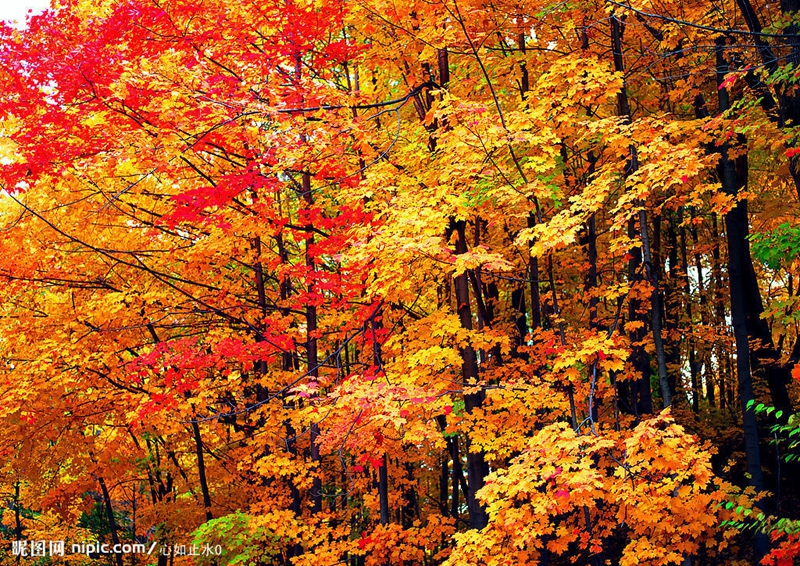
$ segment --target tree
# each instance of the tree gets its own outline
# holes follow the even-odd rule
[[[786,381],[797,347],[795,260],[776,260],[765,251],[773,240],[792,247],[795,210],[793,109],[796,77],[776,53],[793,53],[792,6],[767,23],[767,7],[729,2],[721,8],[668,2],[658,9],[615,2],[522,5],[481,1],[260,3],[112,0],[100,7],[73,0],[30,20],[27,30],[3,29],[0,53],[4,243],[0,335],[3,369],[0,488],[9,498],[6,539],[93,536],[170,544],[220,545],[222,555],[197,557],[198,563],[323,564],[654,564],[725,563],[732,555],[754,563],[770,551],[765,536],[754,547],[720,524],[745,513],[791,516],[797,494],[786,467],[772,467],[764,432],[747,401],[771,402],[788,415],[797,393]]]

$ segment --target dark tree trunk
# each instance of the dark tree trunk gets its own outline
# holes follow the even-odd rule
[[[709,321],[707,289],[705,283],[701,254],[695,251],[694,256],[695,267],[697,275],[700,312],[701,323],[703,327],[708,327]],[[712,407],[716,406],[716,401],[713,374],[710,370],[710,362],[707,348],[704,353],[705,359],[705,363],[699,360],[698,374],[700,368],[705,368],[703,375],[705,380],[707,400]],[[698,236],[696,227],[692,226],[689,231],[692,239],[693,246],[697,248],[698,240]],[[687,281],[688,279],[688,265],[687,267]],[[685,235],[684,237],[684,248],[685,247]]]
[[[388,494],[388,459],[384,453],[381,460],[381,465],[378,470],[379,480],[379,489],[380,523],[382,525],[388,525],[390,520]]]
[[[667,216],[667,255],[666,253],[669,268],[664,277],[666,281],[663,294],[664,316],[664,327],[666,332],[665,349],[665,356],[669,379],[670,388],[675,396],[673,400],[683,404],[686,400],[685,387],[681,378],[682,371],[681,354],[681,341],[679,337],[680,305],[680,284],[678,254],[678,241],[675,215],[671,210]]]
[[[110,495],[103,477],[98,477],[97,480],[100,486],[109,527],[112,543],[115,545],[119,545],[120,541],[118,534],[118,530],[111,500]],[[123,566],[122,557],[122,553],[118,552],[114,552],[113,555],[117,566]]]
[[[764,487],[756,418],[755,412],[746,406],[754,399],[753,384],[750,365],[751,357],[748,328],[747,285],[748,271],[752,270],[748,239],[748,217],[746,200],[740,200],[734,208],[725,215],[726,237],[728,252],[728,270],[732,320],[736,349],[736,366],[743,421],[744,443],[749,484],[757,491],[762,491]],[[729,195],[735,196],[746,178],[742,171],[737,172],[736,164],[729,157],[729,145],[726,141],[720,148],[720,158],[718,169],[723,191]],[[721,47],[721,40],[717,40],[718,47],[716,51],[719,106],[720,113],[726,111],[730,106],[727,89],[722,88],[722,82],[728,70]],[[769,552],[768,536],[758,531],[754,536],[754,549],[757,563]],[[765,507],[763,499],[757,505],[763,512]]]
[[[653,288],[651,299],[652,306],[651,313],[651,326],[655,345],[657,366],[663,406],[668,408],[672,402],[672,391],[669,384],[662,334],[662,320],[661,315],[662,309],[659,286],[659,279],[657,270],[653,269],[646,211],[642,207],[638,214],[639,226],[639,233],[642,243],[642,250],[645,268],[650,282]],[[622,47],[623,24],[617,17],[612,15],[611,19],[612,37],[612,51],[615,70],[624,74],[624,67]],[[617,97],[618,115],[627,120],[631,120],[630,107],[626,89],[624,85]],[[632,145],[630,151],[630,158],[626,168],[626,174],[630,175],[636,172],[639,166],[636,150]]]
[[[307,371],[309,380],[316,381],[319,376],[318,350],[316,333],[317,329],[317,310],[315,305],[307,305],[306,310],[306,339]],[[318,439],[320,432],[318,423],[312,423],[310,429],[310,453],[311,461],[317,465],[311,487],[312,513],[316,514],[322,511],[322,497],[321,458]],[[311,247],[315,244],[312,230],[313,226],[306,227],[306,265],[310,273],[314,272],[316,268],[314,258],[311,252]],[[311,188],[311,174],[307,171],[302,173],[302,196],[307,206],[313,206],[314,200]],[[307,293],[311,296],[317,292],[313,281],[307,284]]]
[[[628,302],[628,321],[633,322],[641,322],[640,326],[629,331],[629,338],[632,344],[630,361],[633,366],[636,377],[633,381],[625,383],[625,389],[620,383],[623,401],[628,399],[626,388],[630,388],[630,412],[637,418],[643,414],[652,414],[653,410],[650,386],[650,369],[649,356],[646,351],[643,342],[646,335],[645,318],[640,312],[642,302],[636,298],[630,298]],[[628,253],[630,257],[627,267],[627,276],[630,286],[641,281],[640,272],[642,265],[642,256],[640,247],[630,249]],[[635,219],[631,218],[628,223],[628,237],[632,239],[637,235]]]
[[[467,501],[469,510],[471,528],[481,529],[488,524],[488,516],[485,509],[478,501],[475,494],[484,484],[484,479],[489,471],[483,453],[470,451],[468,442],[467,451],[467,461],[468,483]],[[468,274],[462,272],[454,281],[457,310],[462,327],[468,330],[473,329],[470,301]],[[479,378],[476,354],[472,346],[468,345],[461,349],[462,363],[462,386],[467,387],[475,387]],[[457,255],[467,253],[465,221],[452,221],[452,227],[456,235],[455,251]],[[483,391],[464,394],[465,410],[469,413],[482,406],[484,396]]]
[[[713,284],[713,307],[714,323],[717,328],[721,328],[727,329],[727,324],[725,316],[725,291],[722,279],[722,262],[720,250],[720,237],[717,214],[712,213],[712,224],[711,222],[713,244],[712,253],[713,262],[712,266]],[[722,372],[722,360],[726,359],[726,355],[717,348],[720,371],[718,373],[718,380],[720,388],[720,407],[731,407],[731,397],[732,385],[725,377],[731,375],[730,371]]]
[[[209,521],[213,519],[211,498],[207,481],[202,442],[199,425],[194,419],[191,424],[196,451],[197,461],[197,466],[206,520]]]
[[[699,413],[699,401],[703,392],[699,382],[699,362],[697,361],[696,344],[692,334],[694,324],[691,288],[689,274],[688,256],[686,236],[686,230],[683,224],[683,208],[678,211],[677,222],[680,226],[680,242],[683,298],[686,317],[685,333],[687,344],[692,394],[692,408],[695,413]],[[702,281],[700,278],[699,285],[699,293],[702,297]],[[702,278],[702,270],[697,275]]]
[[[589,327],[592,329],[598,329],[598,308],[599,300],[594,291],[597,286],[597,275],[598,277],[597,262],[598,257],[597,250],[597,234],[595,213],[588,218],[586,229],[587,237],[587,252],[588,268],[584,283],[584,292],[589,295],[588,301],[589,309]]]
[[[542,310],[539,285],[539,264],[538,257],[531,257],[528,271],[531,297],[531,332],[542,327]],[[529,228],[536,226],[536,219],[533,213],[528,215],[527,223]]]

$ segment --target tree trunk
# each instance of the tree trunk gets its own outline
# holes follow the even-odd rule
[[[630,388],[630,412],[637,418],[643,414],[653,414],[652,399],[650,388],[650,369],[649,356],[646,351],[643,342],[646,335],[645,318],[640,314],[641,302],[638,298],[629,298],[627,319],[631,322],[641,322],[641,327],[629,330],[629,338],[631,342],[631,354],[630,359],[637,377],[634,381],[625,384],[625,388],[621,388],[624,400],[628,398],[626,389]],[[630,286],[637,283],[642,279],[639,275],[642,263],[641,249],[637,247],[631,249],[628,253],[627,277]],[[628,237],[632,239],[636,236],[636,224],[635,219],[631,218],[628,223]]]
[[[198,472],[202,495],[206,521],[209,521],[213,519],[211,498],[207,481],[204,459],[203,448],[199,425],[195,419],[191,424],[196,450]]]
[[[658,374],[663,406],[668,408],[672,402],[672,392],[669,385],[662,333],[662,324],[661,315],[662,309],[657,271],[653,269],[646,211],[642,207],[638,216],[644,263],[651,284],[653,288],[651,296],[652,307],[651,326],[655,345]],[[615,70],[624,74],[624,67],[622,49],[622,38],[623,32],[622,23],[617,17],[612,15],[611,19],[612,33],[612,47]],[[626,89],[624,85],[617,97],[618,115],[630,121],[630,108]],[[625,174],[630,175],[638,170],[638,158],[635,148],[630,146],[630,158]]]
[[[722,264],[719,242],[720,238],[717,215],[713,212],[711,225],[713,246],[712,251],[713,262],[712,266],[713,284],[713,305],[714,323],[717,328],[728,329],[725,314],[724,298],[725,292],[721,274]],[[718,380],[720,388],[720,407],[731,407],[731,396],[732,384],[725,378],[732,373],[730,371],[722,372],[722,361],[726,356],[721,348],[717,347],[717,353],[719,369]]]
[[[691,288],[690,282],[686,236],[686,229],[683,225],[683,208],[678,211],[677,222],[680,226],[680,242],[683,296],[686,319],[686,330],[685,334],[687,342],[690,375],[692,391],[692,408],[695,413],[699,413],[699,403],[702,392],[699,381],[699,366],[695,349],[695,342],[691,332],[694,325],[693,314]],[[699,283],[700,293],[702,297],[702,279]],[[697,276],[702,277],[702,270]]]
[[[679,276],[680,267],[678,257],[679,253],[677,220],[674,211],[669,211],[667,215],[667,247],[666,254],[670,269],[665,273],[662,299],[664,307],[664,325],[666,333],[665,348],[665,353],[670,389],[673,393],[674,397],[673,401],[684,404],[687,400],[685,391],[686,387],[682,379],[683,367],[681,359],[681,335],[679,331],[680,319],[680,292],[682,280]]]
[[[109,527],[112,543],[114,545],[119,545],[120,541],[118,535],[118,530],[108,489],[104,480],[102,477],[98,477],[97,480],[100,486]],[[123,566],[122,555],[120,552],[114,552],[113,555],[117,566]]]
[[[472,452],[469,448],[469,440],[467,446],[467,461],[468,483],[467,501],[469,510],[471,528],[481,529],[488,524],[488,516],[485,509],[478,501],[475,494],[484,484],[484,479],[489,471],[483,452]],[[463,273],[454,279],[457,310],[462,327],[468,330],[473,330],[470,300],[468,273]],[[479,378],[476,354],[472,346],[468,345],[461,349],[462,365],[462,387],[476,387]],[[455,251],[457,255],[466,253],[467,249],[465,229],[465,220],[453,220],[451,225],[456,235]],[[484,394],[480,391],[464,395],[465,409],[469,414],[482,406]]]
[[[317,381],[319,375],[317,337],[317,310],[315,305],[307,305],[306,310],[306,337],[307,373],[310,381]],[[316,514],[322,511],[322,497],[321,458],[318,439],[320,432],[318,423],[312,423],[310,429],[310,451],[311,461],[316,464],[316,468],[311,489],[312,513]],[[311,247],[315,244],[312,230],[313,226],[305,226],[306,234],[305,259],[309,274],[312,278],[307,285],[307,293],[311,297],[317,292],[313,280],[313,274],[316,268],[314,258],[311,252]],[[311,188],[311,174],[306,170],[302,175],[302,196],[308,208],[314,205],[314,200]]]
[[[707,290],[705,284],[701,254],[695,250],[694,257],[695,267],[697,275],[698,287],[698,291],[700,302],[700,313],[701,323],[704,328],[708,327],[709,323],[708,302]],[[704,368],[703,376],[705,380],[707,400],[712,407],[716,406],[715,385],[713,377],[713,373],[710,369],[709,351],[706,349],[704,353],[705,362],[701,361],[697,363]],[[692,239],[693,246],[697,248],[698,240],[698,236],[696,227],[692,226],[689,231]],[[687,281],[688,279],[688,265],[687,267]],[[684,236],[684,248],[685,246],[685,238]]]
[[[379,480],[379,489],[380,521],[380,525],[388,525],[390,520],[388,494],[388,459],[385,453],[384,453],[381,459],[381,465],[378,470]]]
[[[725,215],[726,237],[728,252],[728,269],[732,320],[736,349],[736,366],[743,421],[744,443],[749,484],[757,491],[762,491],[764,487],[756,418],[755,412],[746,406],[754,399],[753,384],[750,365],[751,356],[747,323],[747,286],[745,282],[750,261],[748,234],[747,200],[740,200],[734,208]],[[729,157],[729,145],[726,141],[720,148],[720,159],[718,167],[723,192],[734,197],[742,186],[743,174],[737,175],[736,165]],[[721,86],[728,69],[721,48],[721,40],[717,40],[718,47],[716,52],[719,106],[720,113],[726,111],[730,106],[727,90]],[[757,563],[769,552],[769,541],[767,535],[757,531],[754,536],[754,549]],[[763,499],[756,504],[763,512],[765,508]]]

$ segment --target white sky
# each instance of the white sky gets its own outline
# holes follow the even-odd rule
[[[20,26],[24,24],[27,12],[30,8],[36,12],[40,12],[49,7],[49,0],[0,0],[0,19],[5,20],[16,20]]]

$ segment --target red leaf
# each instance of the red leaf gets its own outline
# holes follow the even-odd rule
[[[364,549],[365,548],[367,544],[371,543],[372,541],[371,537],[366,537],[366,532],[362,532],[362,536],[358,541],[358,545],[360,549]]]
[[[562,473],[563,469],[561,466],[555,468],[554,472],[545,478],[545,481],[551,481],[549,480],[555,481],[555,478]]]
[[[727,77],[726,77],[718,87],[718,90],[721,90],[731,85],[735,82],[736,78],[736,74],[731,74]]]

